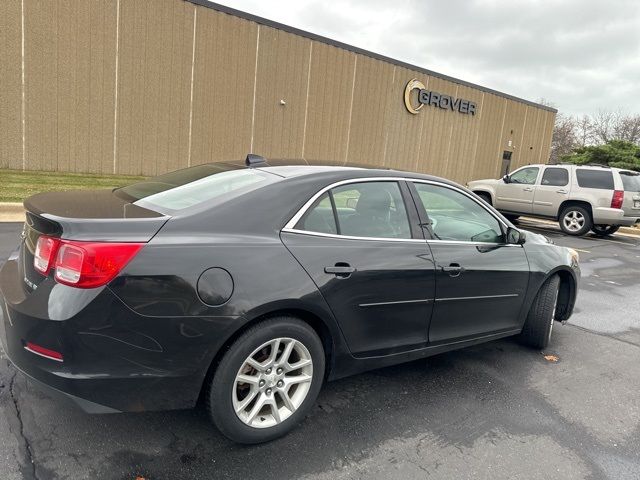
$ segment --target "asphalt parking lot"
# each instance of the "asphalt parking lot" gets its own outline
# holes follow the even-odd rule
[[[285,438],[255,447],[243,447],[228,442],[210,424],[203,408],[187,411],[135,414],[87,415],[66,401],[52,397],[31,385],[2,358],[0,364],[0,479],[135,479],[137,475],[151,480],[237,478],[266,480],[274,478],[333,479],[408,479],[412,478],[475,479],[639,479],[640,471],[640,237],[617,235],[608,239],[566,237],[553,225],[523,221],[522,226],[552,237],[556,243],[573,247],[580,252],[583,279],[575,313],[566,325],[556,327],[550,348],[543,352],[528,349],[508,339],[368,373],[327,384],[311,414],[299,428]],[[0,264],[18,241],[19,224],[0,224]],[[556,355],[558,362],[546,360],[544,355]]]

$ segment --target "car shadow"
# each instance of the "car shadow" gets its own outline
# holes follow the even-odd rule
[[[310,414],[295,430],[285,437],[272,442],[255,446],[244,446],[232,443],[220,434],[210,422],[203,404],[192,410],[137,414],[87,415],[62,400],[53,399],[23,384],[20,400],[23,405],[23,419],[36,459],[48,459],[41,467],[53,472],[50,460],[54,458],[62,479],[66,472],[75,472],[78,478],[88,475],[98,478],[135,478],[139,476],[150,479],[201,478],[293,478],[339,468],[373,454],[372,450],[385,441],[429,433],[441,445],[472,446],[476,439],[497,427],[518,431],[523,429],[517,413],[508,406],[514,403],[538,411],[550,407],[536,395],[523,396],[518,393],[527,388],[526,378],[533,362],[542,362],[539,352],[524,347],[510,338],[409,363],[373,371],[326,384]]]

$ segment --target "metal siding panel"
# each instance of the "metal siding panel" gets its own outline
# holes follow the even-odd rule
[[[309,71],[309,58],[310,40],[267,27],[261,27],[257,74],[253,151],[266,157],[281,158],[301,158],[307,90],[307,79]],[[285,100],[285,105],[280,104],[281,100]]]
[[[355,54],[350,52],[320,43],[314,41],[311,62],[311,73],[309,81],[309,94],[307,114],[307,126],[305,144],[305,158],[311,163],[318,160],[328,160],[334,162],[340,162],[344,161],[346,154],[355,61]]]
[[[384,160],[386,128],[386,120],[389,115],[387,97],[395,93],[392,88],[394,69],[392,65],[381,62],[365,57],[359,57],[356,73],[353,107],[351,118],[348,157],[349,162],[368,165],[382,165]]]
[[[120,23],[118,96],[117,173],[153,175],[187,166],[189,115],[194,6],[180,2],[167,1],[159,3],[122,0]]]
[[[454,121],[447,163],[445,170],[446,177],[461,183],[469,180],[473,173],[475,168],[474,149],[482,119],[482,111],[483,107],[482,102],[483,92],[464,86],[458,86],[457,93],[457,98],[471,101],[476,103],[476,115],[463,114],[458,112],[450,112]]]
[[[33,0],[25,0],[24,6],[25,40],[25,106],[26,170],[56,170],[57,132],[57,117],[56,113],[57,101],[57,39],[56,30],[58,21],[57,4]]]
[[[505,104],[506,100],[491,94],[484,93],[483,111],[479,127],[478,142],[476,150],[476,157],[474,163],[474,172],[470,179],[495,178],[496,174],[499,170],[501,163],[501,155],[497,156],[496,152],[501,144],[500,140],[504,115],[506,106]]]
[[[243,159],[250,150],[256,56],[257,24],[198,6],[198,26],[196,36],[196,44],[194,80],[191,161],[192,165],[210,162]]]
[[[22,169],[22,99],[21,46],[21,0],[11,0],[3,3],[0,19],[0,129],[2,133],[0,144],[0,168]]]
[[[417,170],[448,178],[449,172],[447,166],[449,156],[454,125],[457,120],[455,112],[445,110],[435,106],[425,105],[419,115],[425,115],[424,130],[421,136],[420,152],[422,157],[426,157],[429,161],[429,167],[418,168]],[[433,91],[453,97],[457,97],[457,85],[438,78],[429,77],[427,90]]]
[[[523,165],[523,157],[521,154],[521,147],[518,143],[522,137],[522,132],[524,124],[526,105],[524,104],[507,100],[507,108],[501,136],[502,140],[501,146],[498,152],[498,158],[504,150],[512,151],[512,161],[511,163],[512,169],[518,168]],[[511,146],[508,145],[511,141]]]
[[[420,135],[425,117],[424,112],[416,115],[410,114],[405,108],[403,96],[406,83],[413,78],[417,78],[426,84],[428,82],[427,77],[401,67],[396,67],[394,84],[387,99],[389,115],[385,118],[386,128],[388,134],[385,167],[411,171],[415,169],[419,154],[420,146]],[[430,169],[430,163],[425,163],[425,168]]]

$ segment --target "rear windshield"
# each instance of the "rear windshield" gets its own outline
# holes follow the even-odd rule
[[[625,191],[634,192],[640,192],[640,174],[633,172],[620,172],[620,174]]]
[[[599,170],[577,169],[576,173],[578,185],[583,188],[588,188],[612,190],[614,189],[614,182],[612,172],[608,170],[603,171]]]
[[[162,210],[176,211],[198,205],[218,197],[236,196],[258,188],[264,185],[277,181],[278,176],[256,169],[251,169],[225,164],[207,164],[193,167],[173,172],[117,189],[113,192],[118,196],[138,205],[152,209],[158,207]]]

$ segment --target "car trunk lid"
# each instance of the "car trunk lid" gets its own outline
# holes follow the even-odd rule
[[[56,192],[37,194],[25,200],[26,219],[22,234],[22,242],[20,248],[20,273],[28,289],[33,290],[46,278],[35,269],[33,263],[38,238],[43,235],[62,238],[68,240],[102,242],[148,242],[160,229],[170,217],[149,209],[138,206],[113,194],[110,190]]]

